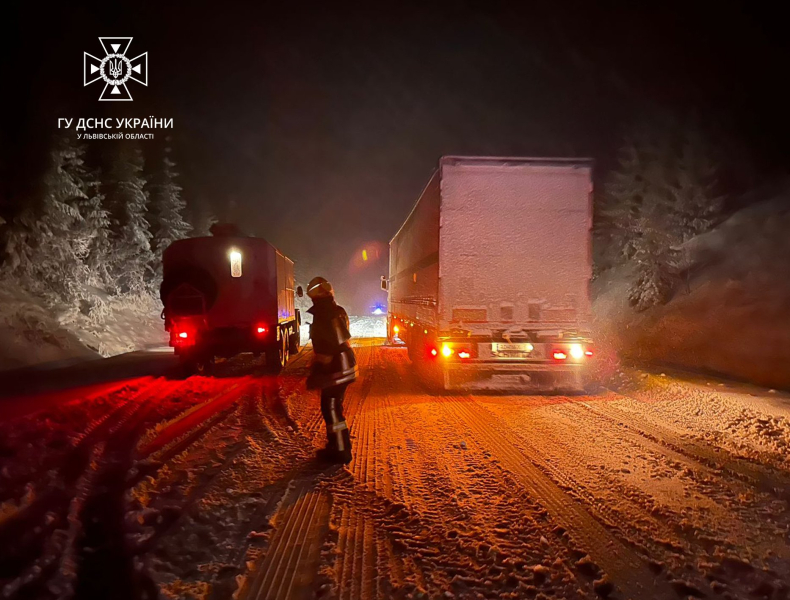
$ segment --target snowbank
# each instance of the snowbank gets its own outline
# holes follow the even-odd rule
[[[697,370],[710,371],[772,387],[790,388],[790,235],[790,202],[786,196],[742,209],[714,230],[688,241],[685,247],[690,276],[687,289],[679,290],[668,304],[636,314],[627,304],[628,266],[610,270],[594,282],[595,309],[599,343],[613,347],[621,356],[642,361],[659,362]]]
[[[123,353],[167,344],[167,337],[159,317],[161,307],[156,299],[146,296],[104,298],[99,300],[88,314],[50,308],[7,279],[0,289],[0,371],[45,363],[70,362],[117,355]]]
[[[18,287],[4,282],[0,292],[0,370],[6,370],[40,363],[94,358],[98,355],[84,346],[75,334],[62,326],[51,313]]]
[[[79,315],[68,325],[87,347],[95,350],[105,357],[143,349],[168,345],[168,335],[165,331],[161,317],[162,305],[158,298],[146,295],[133,295],[129,296],[105,297],[90,315]]]

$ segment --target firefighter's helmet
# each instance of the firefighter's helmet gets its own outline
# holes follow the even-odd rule
[[[315,277],[308,283],[307,290],[307,295],[312,299],[323,297],[333,296],[334,292],[332,284],[322,277]]]

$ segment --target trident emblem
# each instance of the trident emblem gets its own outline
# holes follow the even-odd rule
[[[133,38],[129,37],[100,37],[99,40],[105,53],[104,58],[98,58],[86,52],[84,54],[84,87],[99,80],[103,80],[105,85],[99,99],[103,101],[131,101],[132,97],[127,86],[127,81],[132,80],[147,86],[147,52],[130,59],[126,55]]]
[[[109,60],[109,69],[111,77],[116,80],[120,78],[122,71],[122,64],[119,58],[114,60]]]

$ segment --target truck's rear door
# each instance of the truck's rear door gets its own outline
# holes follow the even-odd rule
[[[446,330],[459,326],[473,330],[499,325],[571,326],[589,319],[588,285],[591,274],[590,230],[591,226],[591,166],[589,161],[482,159],[445,157],[441,165],[441,213],[439,259],[440,268],[439,305],[441,329]]]

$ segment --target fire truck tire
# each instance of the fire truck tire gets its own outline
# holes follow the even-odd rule
[[[275,347],[271,347],[266,350],[266,366],[269,371],[274,374],[279,374],[284,367],[287,361],[287,345],[284,336],[277,344]]]
[[[296,332],[289,335],[289,351],[291,355],[295,355],[299,353],[300,349],[300,336],[298,332]]]

